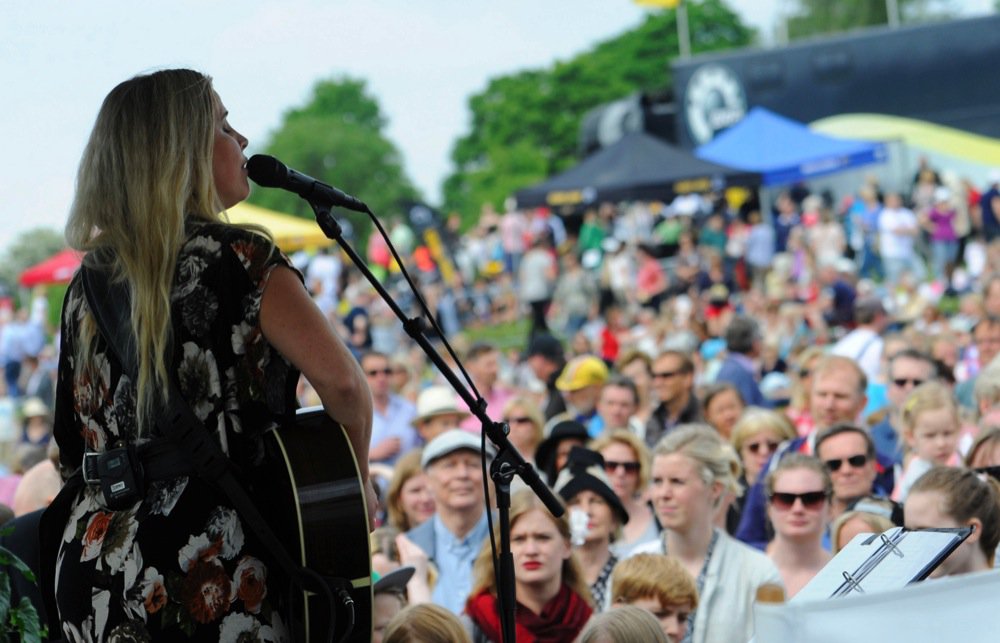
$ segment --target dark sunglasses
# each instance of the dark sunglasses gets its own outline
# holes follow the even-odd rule
[[[922,385],[926,381],[922,379],[912,378],[895,378],[891,381],[897,386],[901,388],[906,386],[907,384],[911,384],[915,387]]]
[[[666,379],[675,377],[684,373],[684,371],[680,370],[674,371],[665,371],[657,372],[655,371],[651,373],[653,379]]]
[[[528,423],[532,423],[532,418],[525,416],[520,416],[516,417],[504,418],[503,421],[509,424],[515,423],[519,424]]]
[[[385,368],[383,369],[371,369],[365,371],[366,375],[370,377],[374,377],[380,374],[388,376],[393,374],[393,369],[389,368]]]
[[[746,445],[750,452],[754,454],[759,454],[762,449],[771,454],[775,453],[780,443],[772,441],[766,441],[764,442],[751,443]]]
[[[801,501],[804,508],[814,510],[820,508],[826,501],[828,497],[826,491],[815,491],[811,492],[799,493],[776,492],[772,492],[770,496],[771,503],[776,507],[783,510],[791,509],[794,505],[797,499]]]
[[[604,464],[605,470],[610,473],[615,471],[620,467],[624,469],[627,473],[637,473],[640,469],[640,463],[635,461],[623,462],[606,460]]]
[[[825,466],[832,472],[838,471],[845,461],[855,468],[859,468],[865,465],[868,460],[868,456],[865,454],[859,454],[847,458],[826,460],[824,462]]]

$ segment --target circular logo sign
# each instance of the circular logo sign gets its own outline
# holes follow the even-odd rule
[[[699,145],[708,142],[720,131],[738,122],[747,113],[747,105],[745,93],[739,79],[731,69],[719,64],[706,64],[695,70],[686,87],[684,108],[689,131],[695,143]]]

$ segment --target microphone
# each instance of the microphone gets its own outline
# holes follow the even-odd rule
[[[358,199],[338,189],[288,167],[276,158],[266,155],[254,155],[247,162],[248,177],[262,187],[271,187],[283,189],[295,193],[311,203],[332,207],[342,207],[359,212],[368,212],[368,206]]]

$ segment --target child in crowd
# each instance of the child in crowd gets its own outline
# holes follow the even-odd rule
[[[660,554],[647,553],[635,555],[618,563],[612,576],[611,603],[613,607],[629,605],[646,609],[658,620],[664,633],[674,641],[680,641],[685,637],[688,627],[688,619],[698,605],[698,595],[694,579],[676,559]]]
[[[893,494],[893,500],[904,502],[912,484],[933,466],[957,465],[959,461],[957,450],[961,425],[956,401],[950,390],[944,384],[932,381],[923,384],[914,389],[905,400],[901,414],[902,436],[910,454],[905,460],[903,475]]]

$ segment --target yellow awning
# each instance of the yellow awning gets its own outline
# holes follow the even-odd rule
[[[891,115],[861,113],[826,117],[810,124],[810,128],[819,132],[836,136],[870,140],[901,140],[912,146],[934,152],[944,154],[988,167],[1000,166],[1000,140],[924,121]]]
[[[334,243],[327,238],[314,220],[297,217],[277,212],[243,202],[227,210],[229,220],[233,223],[250,223],[260,225],[268,229],[272,234],[277,245],[285,252],[292,252],[305,248],[315,248],[327,246]]]

